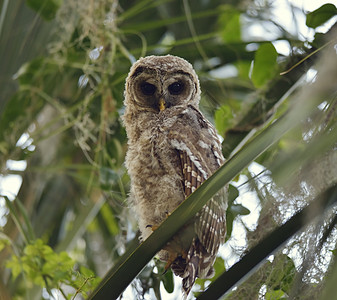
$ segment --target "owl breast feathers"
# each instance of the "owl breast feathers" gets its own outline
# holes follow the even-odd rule
[[[137,215],[142,239],[146,239],[155,227],[159,225],[183,200],[193,192],[213,173],[223,164],[224,160],[221,150],[221,144],[211,123],[207,121],[199,110],[200,88],[197,76],[191,65],[183,59],[175,56],[151,56],[139,59],[132,67],[126,81],[125,98],[124,102],[126,107],[123,118],[128,138],[128,149],[126,157],[126,164],[131,180],[130,202]],[[183,290],[187,296],[197,277],[206,278],[213,275],[213,266],[219,246],[224,240],[226,229],[225,216],[227,205],[226,187],[217,193],[203,208],[196,216],[192,225],[186,226],[172,238],[170,242],[158,253],[160,259],[167,262],[166,266],[171,268],[175,274],[183,278]]]

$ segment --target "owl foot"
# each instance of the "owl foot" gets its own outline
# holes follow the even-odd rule
[[[173,263],[177,258],[178,257],[174,254],[172,254],[174,255],[170,254],[166,264],[164,268],[163,276],[166,273]]]
[[[175,253],[176,254],[170,253],[170,254],[166,264],[164,268],[166,270],[162,273],[165,274],[169,268],[172,268],[173,271],[173,264],[178,266],[178,265],[185,264],[185,262],[187,258],[187,251],[183,250],[182,250],[179,256]],[[174,267],[175,270],[176,266]],[[176,274],[176,270],[175,271]]]
[[[146,225],[146,228],[151,228],[152,230],[153,231],[154,231],[160,226],[156,225]]]
[[[149,224],[145,226],[147,227],[145,228],[150,228],[153,230],[151,231],[155,231],[159,226],[160,225],[154,225]],[[171,215],[168,211],[165,212],[166,218],[167,218]]]

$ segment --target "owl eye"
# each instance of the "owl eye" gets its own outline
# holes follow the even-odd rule
[[[174,95],[178,95],[182,92],[184,88],[184,84],[181,82],[178,81],[173,83],[168,87],[168,89],[170,93],[170,94]]]
[[[154,94],[156,90],[156,86],[147,82],[142,82],[140,86],[141,90],[144,95],[148,95],[149,96]]]

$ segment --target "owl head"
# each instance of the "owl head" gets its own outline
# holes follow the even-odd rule
[[[170,55],[164,56],[150,56],[139,59],[132,67],[126,80],[125,97],[125,106],[137,106],[137,110],[150,111],[156,113],[178,106],[186,107],[189,103],[197,108],[200,98],[200,88],[198,78],[191,64],[182,58]]]

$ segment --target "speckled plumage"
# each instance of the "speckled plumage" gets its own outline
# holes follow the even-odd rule
[[[198,109],[200,97],[200,88],[197,76],[191,65],[186,61],[178,57],[169,55],[165,56],[151,56],[139,59],[132,67],[126,81],[125,98],[125,113],[123,118],[128,138],[128,149],[126,157],[126,164],[131,180],[130,203],[134,208],[138,218],[142,239],[146,239],[152,232],[152,228],[159,225],[183,200],[197,188],[224,162],[221,150],[221,144],[217,137],[214,127],[207,121]],[[170,265],[175,274],[183,277],[183,289],[187,295],[197,277],[206,277],[212,274],[212,268],[219,246],[224,240],[226,228],[225,221],[226,203],[226,191],[224,189],[211,199],[194,220],[194,226],[190,226],[177,234],[159,253],[160,258],[171,263]]]

